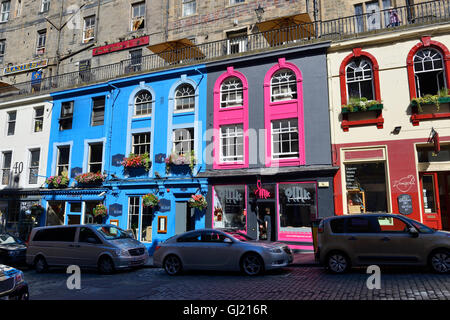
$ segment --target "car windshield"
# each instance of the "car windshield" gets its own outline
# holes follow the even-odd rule
[[[0,234],[0,244],[2,245],[15,244],[19,244],[22,242],[13,236],[9,234]]]
[[[113,226],[99,226],[95,229],[107,240],[114,240],[119,239],[132,238],[129,233],[117,227]]]
[[[435,231],[435,230],[424,225],[414,220],[407,218],[408,221],[421,233],[434,233]]]

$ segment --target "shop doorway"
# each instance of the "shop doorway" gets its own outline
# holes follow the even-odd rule
[[[259,200],[257,204],[257,210],[258,232],[258,239],[261,240],[276,241],[276,228],[275,223],[276,209],[275,202],[271,201],[263,201]]]
[[[176,211],[175,232],[176,234],[180,234],[185,232],[190,231],[195,229],[195,210],[189,206],[187,202],[176,202]]]
[[[450,230],[450,172],[429,172],[420,174],[420,182],[422,198],[422,205],[424,216],[424,223],[428,226],[440,230]]]

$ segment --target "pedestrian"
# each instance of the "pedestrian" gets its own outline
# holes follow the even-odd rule
[[[397,10],[395,9],[390,9],[389,12],[389,19],[390,23],[389,26],[393,27],[395,26],[399,26],[400,22],[400,20],[398,16]]]
[[[271,241],[271,217],[270,208],[265,208],[264,225],[265,225],[266,235],[266,239],[267,241]]]

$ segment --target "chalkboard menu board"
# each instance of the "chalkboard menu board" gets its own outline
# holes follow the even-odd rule
[[[359,189],[359,187],[357,183],[355,181],[355,176],[357,171],[357,167],[347,166],[345,167],[346,181],[346,187],[348,190],[353,189]]]
[[[399,211],[401,214],[408,215],[412,213],[413,212],[412,199],[410,195],[406,194],[402,194],[397,197],[398,202],[398,205]]]

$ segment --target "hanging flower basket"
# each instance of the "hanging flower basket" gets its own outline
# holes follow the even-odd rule
[[[95,173],[89,172],[87,173],[83,173],[76,176],[75,179],[79,185],[98,185],[104,182],[107,176],[100,173]]]
[[[69,179],[68,174],[66,171],[64,171],[61,176],[52,176],[46,179],[46,184],[47,184],[49,188],[63,188],[67,187],[69,183]]]
[[[93,210],[93,215],[96,217],[100,216],[105,217],[107,214],[107,210],[106,206],[102,204],[98,204]]]
[[[196,163],[196,159],[195,156],[194,151],[189,152],[191,153],[181,154],[173,153],[168,156],[165,160],[166,166],[166,174],[170,170],[171,166],[184,166],[188,165],[191,171],[192,172]]]
[[[222,221],[223,211],[223,209],[219,207],[215,207],[214,210],[214,215],[216,219],[214,220],[218,221]]]
[[[196,208],[200,210],[202,210],[206,209],[207,205],[208,205],[206,200],[204,196],[200,194],[201,195],[192,195],[190,200],[188,202],[190,206],[191,207]]]
[[[132,153],[130,153],[129,157],[124,158],[122,162],[121,161],[122,166],[126,169],[139,168],[145,168],[146,171],[149,171],[150,167],[150,158],[148,153],[145,153],[141,155],[137,155]]]
[[[154,194],[150,193],[143,196],[143,205],[147,207],[152,207],[150,208],[157,206],[159,202],[159,198]]]

